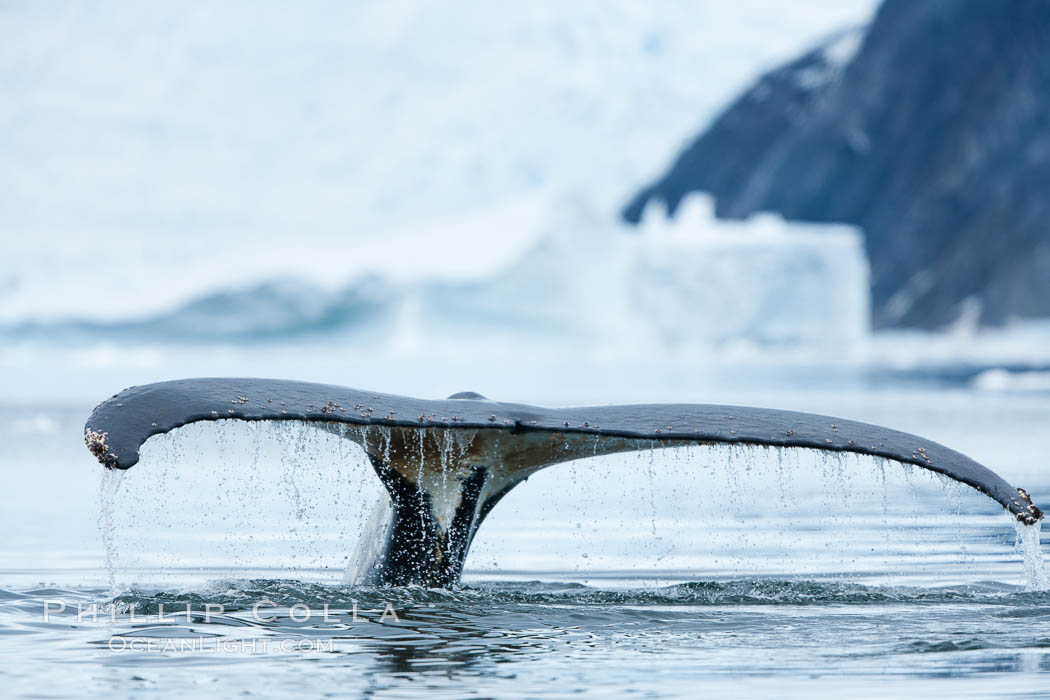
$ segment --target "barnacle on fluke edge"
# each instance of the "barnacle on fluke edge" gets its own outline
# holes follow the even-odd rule
[[[1044,515],[1043,511],[1034,504],[1030,496],[1026,490],[1022,488],[1017,488],[1017,492],[1028,508],[1028,513],[1018,513],[1016,517],[1020,521],[1028,525],[1032,525],[1042,519]]]
[[[105,432],[96,431],[86,427],[84,440],[86,445],[89,450],[102,464],[108,468],[114,468],[118,461],[116,455],[111,452],[107,443],[108,434]]]

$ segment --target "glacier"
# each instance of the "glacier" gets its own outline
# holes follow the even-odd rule
[[[458,216],[405,235],[405,241],[422,241],[436,232],[455,228],[457,240],[484,241],[495,234],[528,243],[494,272],[400,279],[367,272],[333,289],[294,277],[212,291],[175,308],[158,313],[109,320],[81,319],[13,324],[0,332],[10,339],[120,340],[126,342],[285,342],[327,336],[351,344],[356,340],[410,352],[467,344],[523,342],[573,348],[577,353],[602,353],[614,347],[618,354],[642,356],[683,349],[722,347],[733,344],[850,346],[868,338],[867,268],[860,231],[847,226],[788,223],[773,215],[756,215],[745,221],[718,221],[709,196],[693,194],[675,220],[654,214],[638,230],[597,212],[577,198],[539,194],[528,201],[515,197],[502,211],[492,206],[481,216]],[[426,250],[413,250],[411,244],[398,253],[415,266],[427,260]]]
[[[675,220],[651,216],[639,232],[605,220],[577,203],[562,200],[550,208],[551,214],[531,250],[495,277],[470,284],[431,284],[412,291],[422,310],[419,319],[431,334],[480,337],[500,328],[508,334],[543,332],[597,352],[614,346],[619,353],[657,354],[677,348],[713,347],[736,343],[848,345],[863,342],[868,336],[867,266],[859,231],[847,226],[790,224],[775,216],[759,215],[741,223],[716,220],[711,199],[698,193],[688,201],[684,215]]]

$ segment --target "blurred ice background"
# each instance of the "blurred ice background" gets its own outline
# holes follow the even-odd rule
[[[455,4],[443,7],[399,2],[321,3],[304,8],[254,3],[5,5],[0,11],[0,154],[0,205],[4,255],[0,257],[0,390],[5,398],[93,398],[129,384],[192,374],[256,374],[342,382],[427,395],[478,381],[552,401],[590,398],[586,367],[629,368],[774,356],[776,364],[819,351],[834,365],[864,361],[870,344],[866,263],[858,232],[847,227],[786,224],[771,214],[736,223],[717,221],[708,198],[695,194],[684,215],[671,222],[652,216],[639,233],[616,216],[625,199],[758,74],[844,26],[863,25],[876,5],[870,0],[830,3],[813,0],[782,6],[752,2]],[[535,388],[530,371],[553,378]],[[557,396],[534,396],[547,385]]]
[[[1043,387],[1050,345],[1038,323],[981,333],[965,326],[938,333],[871,333],[868,267],[860,231],[848,226],[786,223],[770,213],[731,223],[714,218],[711,197],[693,193],[672,221],[652,211],[639,229],[623,225],[617,214],[626,200],[757,76],[844,27],[863,27],[877,6],[873,1],[746,2],[457,4],[438,6],[400,2],[316,3],[304,8],[273,4],[8,4],[0,8],[0,236],[0,398],[89,400],[127,385],[187,375],[250,374],[330,381],[430,396],[473,387],[507,398],[555,401],[696,396],[706,377],[807,382],[918,374],[992,389]]]

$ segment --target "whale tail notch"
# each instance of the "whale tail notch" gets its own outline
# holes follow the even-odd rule
[[[369,585],[423,585],[441,588],[457,583],[471,544],[484,519],[505,495],[535,472],[550,465],[587,456],[642,449],[641,441],[618,438],[603,440],[590,436],[551,432],[537,432],[508,435],[501,431],[460,428],[395,427],[379,430],[327,424],[323,427],[361,445],[388,493],[389,501],[380,551],[386,553],[367,564],[357,582]]]

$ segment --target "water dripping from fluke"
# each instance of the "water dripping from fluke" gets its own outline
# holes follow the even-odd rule
[[[1043,591],[1050,590],[1050,578],[1046,570],[1044,556],[1041,546],[1041,519],[1029,524],[1014,522],[1017,533],[1017,546],[1022,556],[1025,576],[1025,588],[1029,591]]]
[[[304,422],[360,444],[387,491],[373,511],[357,551],[352,555],[348,581],[369,585],[449,588],[457,583],[473,539],[486,516],[509,491],[540,469],[586,457],[660,448],[717,444],[811,449],[829,453],[866,455],[916,466],[971,487],[1002,505],[1016,520],[1031,586],[1047,586],[1037,534],[1042,513],[1023,489],[1017,489],[989,469],[962,454],[921,437],[870,424],[805,413],[748,407],[699,404],[658,404],[557,408],[495,402],[469,392],[436,401],[361,391],[338,386],[266,379],[190,379],[133,387],[97,405],[85,427],[85,440],[89,449],[108,470],[125,470],[138,463],[140,446],[149,438],[195,422],[223,420]]]
[[[99,508],[98,525],[99,533],[104,549],[104,564],[107,574],[107,580],[111,599],[117,595],[117,548],[114,538],[114,510],[117,497],[124,476],[123,471],[108,469],[102,475],[99,492]]]

